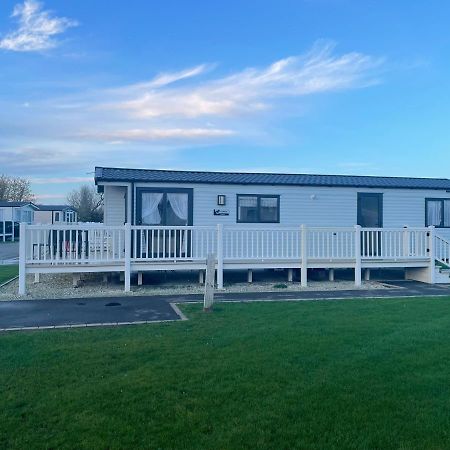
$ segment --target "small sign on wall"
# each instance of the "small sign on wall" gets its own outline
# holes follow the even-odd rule
[[[229,210],[225,209],[214,209],[214,215],[217,216],[229,216]]]

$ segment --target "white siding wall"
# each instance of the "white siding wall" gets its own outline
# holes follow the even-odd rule
[[[450,198],[450,193],[433,190],[389,189],[340,188],[324,187],[266,186],[188,184],[164,184],[165,187],[193,188],[194,216],[193,221],[195,225],[216,225],[220,223],[227,225],[236,225],[236,194],[273,194],[280,195],[280,225],[295,226],[301,224],[312,226],[354,226],[357,222],[357,193],[362,192],[383,193],[383,227],[402,227],[406,225],[413,227],[425,227],[425,198]],[[124,222],[125,195],[126,187],[105,186],[105,223],[109,225],[118,225]],[[213,216],[214,208],[228,209],[230,216]],[[226,206],[217,206],[217,194],[226,194]],[[134,187],[157,187],[162,185],[151,183],[136,183]],[[450,238],[450,229],[438,229],[437,233]],[[248,224],[251,227],[260,226],[264,228],[268,224]],[[247,226],[247,224],[239,224],[241,226]]]
[[[35,223],[38,224],[52,224],[52,211],[35,211]]]
[[[6,221],[10,221],[12,220],[13,212],[13,208],[9,207],[2,207],[4,208],[0,208],[3,212],[1,220]]]
[[[126,187],[118,186],[105,186],[104,193],[104,223],[111,226],[118,225],[123,225],[125,221],[125,203]]]

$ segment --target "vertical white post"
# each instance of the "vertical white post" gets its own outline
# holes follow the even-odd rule
[[[34,279],[34,283],[36,283],[36,284],[40,282],[40,273],[36,272],[38,273],[35,273]]]
[[[403,255],[405,258],[409,256],[409,246],[408,231],[407,226],[404,226],[403,229]]]
[[[365,270],[364,277],[365,281],[370,281],[370,269],[368,268],[366,269]]]
[[[205,280],[204,274],[204,270],[200,270],[199,273],[199,284],[202,285],[204,284],[204,278]]]
[[[12,225],[12,239],[11,237],[12,242],[15,242],[15,224],[13,220]]]
[[[305,225],[301,225],[301,284],[302,288],[307,286],[307,260],[308,250],[307,233],[307,229]]]
[[[204,304],[204,311],[208,312],[212,310],[214,299],[214,288],[215,256],[211,254],[207,256],[206,267],[206,279],[205,283]]]
[[[26,295],[26,223],[20,223],[20,230],[19,253],[19,295]]]
[[[332,268],[330,269],[329,270],[329,281],[332,281],[330,282],[334,281],[334,269]]]
[[[143,274],[142,272],[138,272],[138,279],[137,283],[139,287],[140,286],[143,284]]]
[[[293,282],[293,270],[294,269],[290,268],[288,270],[288,282]]]
[[[361,286],[361,226],[356,224],[355,229],[355,285],[357,286]]]
[[[435,284],[436,280],[435,259],[436,255],[435,242],[435,227],[433,226],[429,226],[429,239],[428,244],[429,250],[430,264],[429,268],[430,272],[430,282],[431,284]]]
[[[3,242],[7,241],[6,240],[6,221],[3,221]]]
[[[252,269],[248,269],[247,276],[247,281],[248,283],[252,283],[253,281],[253,273]]]
[[[125,292],[130,292],[131,264],[131,227],[130,222],[127,222],[124,227],[125,229],[125,268],[124,275],[125,279],[124,282],[125,288],[124,286]]]
[[[223,289],[223,225],[218,223],[217,228],[217,285],[218,289]]]

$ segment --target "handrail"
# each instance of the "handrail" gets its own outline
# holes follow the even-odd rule
[[[444,265],[450,268],[450,242],[446,239],[439,235],[435,235],[435,260]]]

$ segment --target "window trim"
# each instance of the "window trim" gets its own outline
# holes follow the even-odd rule
[[[447,198],[425,198],[425,225],[426,227],[430,226],[428,223],[428,202],[431,201],[437,201],[441,202],[442,206],[442,213],[441,224],[439,225],[434,225],[436,229],[437,228],[450,228],[450,224],[449,226],[445,226],[444,223],[445,217],[444,208],[445,203],[444,205],[445,200],[450,202],[450,197],[445,197]]]
[[[280,223],[280,195],[270,194],[236,194],[236,223],[246,223],[253,224],[264,223],[262,224],[271,223]],[[257,197],[257,221],[247,221],[239,219],[239,197]],[[261,198],[275,198],[277,201],[277,217],[275,221],[261,221]]]
[[[168,188],[164,187],[158,188],[137,187],[136,190],[136,212],[135,216],[137,225],[142,225],[142,193],[162,193],[165,199],[168,193],[184,193],[188,195],[188,226],[193,226],[193,188]],[[166,222],[166,209],[164,208],[163,218],[163,222]],[[163,226],[168,226],[166,225],[160,225]]]

